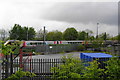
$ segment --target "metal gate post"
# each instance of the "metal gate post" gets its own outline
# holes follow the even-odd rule
[[[14,74],[13,73],[13,57],[11,52],[10,57],[10,75]]]
[[[9,70],[8,65],[8,56],[6,55],[5,67],[5,78],[8,78],[8,68]]]
[[[19,54],[20,59],[19,57],[20,68],[23,68],[22,60],[23,56],[22,52],[22,48],[20,48],[20,56]]]

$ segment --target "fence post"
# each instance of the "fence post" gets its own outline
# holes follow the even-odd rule
[[[0,56],[0,80],[2,80],[2,65],[3,67],[2,62],[2,56]]]
[[[10,55],[10,75],[14,74],[13,73],[13,61],[12,52]]]
[[[20,68],[23,68],[22,59],[23,59],[22,48],[20,49],[20,53],[19,57],[20,57],[19,61],[20,65]]]
[[[6,54],[5,58],[6,56],[5,67],[5,78],[8,78],[8,56]]]

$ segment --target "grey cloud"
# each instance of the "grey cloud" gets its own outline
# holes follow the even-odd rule
[[[47,10],[44,14],[42,18],[45,19],[50,20],[61,21],[71,23],[82,23],[86,24],[91,23],[95,23],[99,22],[105,24],[113,25],[117,25],[118,21],[118,10],[117,3],[113,2],[64,2],[62,3],[58,3],[50,8],[48,9]]]

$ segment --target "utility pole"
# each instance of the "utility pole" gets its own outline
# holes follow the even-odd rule
[[[44,27],[44,31],[43,42],[45,45],[45,25]]]
[[[96,36],[96,40],[98,37],[98,29],[99,25],[98,27],[99,23],[97,23],[97,29]]]
[[[28,27],[27,29],[27,42],[28,40]]]
[[[47,52],[47,48],[45,44],[46,37],[45,30],[45,25],[44,27],[44,31],[43,40],[44,50],[44,54],[48,53]]]

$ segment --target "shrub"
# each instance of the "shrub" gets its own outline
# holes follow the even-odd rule
[[[106,68],[108,69],[105,71],[106,75],[108,75],[107,79],[108,78],[114,78],[112,79],[116,78],[119,79],[120,77],[120,59],[118,57],[114,57],[112,58],[106,62],[107,64]]]
[[[32,77],[37,76],[33,73],[31,73],[27,71],[27,72],[22,71],[22,69],[18,70],[15,74],[13,74],[9,77],[6,79],[4,80],[18,80],[23,77],[25,76]]]
[[[80,62],[79,58],[73,58],[72,55],[70,55],[62,57],[62,60],[64,63],[60,65],[55,66],[57,67],[52,67],[51,70],[51,72],[53,72],[52,78],[57,79],[62,79],[66,78],[67,79],[76,78],[80,78],[83,76],[79,73],[82,73],[83,66],[81,60]]]
[[[78,46],[78,50],[81,51],[85,50],[85,46],[81,44]]]
[[[102,75],[104,71],[105,70],[98,67],[98,66],[100,63],[95,60],[93,61],[88,63],[89,65],[90,66],[85,66],[85,69],[83,69],[83,78],[100,78],[101,74]]]
[[[75,58],[70,55],[71,56],[64,56],[62,59],[62,60],[64,63],[60,65],[58,65],[54,67],[51,68],[51,70],[53,73],[52,78],[56,79],[54,80],[59,79],[65,79],[63,78],[68,79],[72,79],[87,78],[100,78],[100,77],[102,74],[104,70],[105,69],[102,69],[98,68],[99,63],[96,61],[91,62],[87,63],[89,64],[89,66],[85,66],[85,65],[79,58]]]

